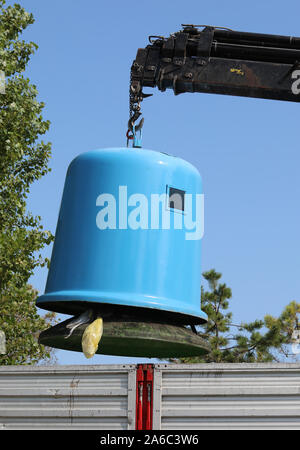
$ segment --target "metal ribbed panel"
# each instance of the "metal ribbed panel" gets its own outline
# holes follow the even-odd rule
[[[0,428],[5,429],[105,429],[132,429],[135,425],[135,386],[136,382],[135,365],[101,366],[50,366],[46,367],[14,366],[0,367]]]
[[[156,417],[154,423],[156,429],[250,429],[300,429],[300,364],[228,364],[166,365],[160,364],[155,366],[156,410]]]

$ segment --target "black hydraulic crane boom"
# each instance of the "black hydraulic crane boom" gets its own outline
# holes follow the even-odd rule
[[[156,87],[160,90],[172,89],[176,95],[187,92],[200,92],[300,102],[300,38],[235,31],[225,28],[189,24],[183,26],[182,30],[173,34],[166,38],[161,36],[149,36],[150,45],[139,49],[131,68],[130,93],[130,113],[129,128],[130,130],[141,114],[140,102],[150,94],[142,94],[143,87]]]

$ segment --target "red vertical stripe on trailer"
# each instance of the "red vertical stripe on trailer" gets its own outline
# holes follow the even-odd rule
[[[136,429],[141,431],[142,427],[142,417],[143,417],[142,413],[143,407],[143,384],[144,378],[143,367],[142,365],[138,365],[137,369],[136,386]]]
[[[153,366],[150,364],[143,365],[138,365],[137,370],[136,393],[136,430],[152,430],[153,401]]]
[[[145,429],[148,430],[152,430],[152,424],[153,402],[153,367],[152,365],[148,365],[146,375],[145,385],[146,389],[146,398],[145,419]]]
[[[141,381],[138,385],[138,406],[137,425],[137,429],[143,429],[143,384]]]

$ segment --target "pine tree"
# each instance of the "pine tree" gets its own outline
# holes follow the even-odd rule
[[[294,337],[294,333],[298,326],[298,315],[300,311],[300,303],[293,301],[285,307],[281,315],[277,318],[270,315],[265,316],[263,320],[258,320],[248,323],[232,324],[232,314],[229,310],[229,301],[232,297],[232,291],[223,283],[219,283],[222,275],[213,269],[202,274],[208,284],[209,290],[205,291],[202,287],[201,302],[201,309],[208,315],[208,322],[198,329],[199,334],[205,338],[210,343],[211,349],[210,353],[200,358],[181,358],[178,362],[187,363],[220,363],[265,362],[295,360],[298,356],[290,351]]]

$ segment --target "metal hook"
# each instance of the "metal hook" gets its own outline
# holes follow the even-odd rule
[[[140,124],[135,125],[135,131],[140,131],[142,129],[144,122],[144,118],[142,118],[139,123]]]
[[[133,140],[133,145],[131,145],[135,148],[140,148],[143,146],[141,145],[142,139],[142,129],[144,122],[144,118],[142,118],[138,124],[134,126],[134,117],[133,117],[129,120],[128,125],[128,130],[126,135],[127,139],[127,146],[128,148],[129,140]],[[131,132],[133,134],[128,134]]]
[[[135,125],[136,120],[134,120],[134,115],[128,122],[128,131],[134,132],[133,131],[134,126],[135,128],[135,130],[138,131],[143,127],[144,122],[144,118],[141,119],[139,123]]]
[[[142,127],[144,119],[143,118],[137,126],[133,126],[133,148],[141,148],[142,146]],[[137,132],[138,134],[138,135],[136,134]]]

